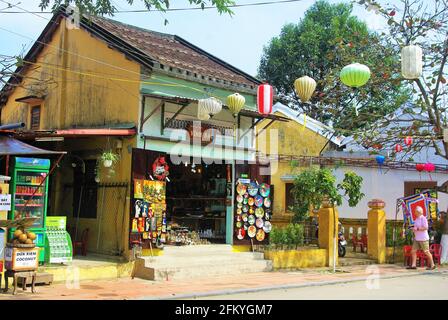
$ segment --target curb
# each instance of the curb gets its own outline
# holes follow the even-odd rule
[[[311,282],[307,283],[282,285],[278,286],[273,285],[269,286],[252,288],[238,289],[229,289],[196,293],[183,294],[158,297],[146,297],[138,298],[138,300],[182,300],[226,295],[246,293],[253,293],[267,291],[290,289],[309,287],[315,287],[340,284],[345,283],[350,283],[364,281],[369,277],[367,276],[362,276],[349,279],[326,281]],[[448,270],[442,271],[433,272],[429,271],[399,274],[393,275],[393,274],[381,276],[381,279],[390,279],[406,277],[441,274],[448,274]]]

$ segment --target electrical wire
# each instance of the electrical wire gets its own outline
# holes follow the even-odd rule
[[[145,9],[123,10],[117,10],[113,12],[113,14],[128,13],[143,13],[160,12],[165,13],[165,12],[188,11],[207,10],[212,9],[216,9],[216,6],[206,6],[202,7],[197,7],[175,8],[168,8],[163,10],[157,9],[151,10]],[[274,5],[291,3],[300,2],[304,0],[283,0],[281,1],[275,1],[257,2],[245,4],[241,4],[229,5],[226,7],[231,8],[236,8],[257,6]],[[49,11],[29,11],[29,13],[42,14],[52,14],[55,12]],[[2,11],[1,13],[17,14],[21,14],[24,12],[16,11]]]

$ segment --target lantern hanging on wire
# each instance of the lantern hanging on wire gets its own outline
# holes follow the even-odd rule
[[[410,45],[402,48],[401,53],[401,70],[402,76],[406,79],[411,80],[420,78],[422,74],[423,68],[423,52],[420,46],[414,45]]]
[[[412,145],[413,141],[413,138],[410,136],[406,136],[408,137],[405,137],[404,141],[405,143],[408,147]]]
[[[205,99],[200,99],[198,102],[198,114],[207,114],[211,118],[222,110],[222,102],[214,97],[210,97]]]
[[[420,179],[421,181],[421,172],[425,169],[425,165],[421,163],[419,163],[415,165],[415,169],[419,172]]]
[[[257,92],[257,98],[258,112],[263,115],[267,115],[271,113],[272,113],[273,99],[273,87],[270,85],[266,83],[259,86],[258,85]]]
[[[234,93],[234,94],[228,96],[226,100],[226,103],[233,116],[236,117],[243,108],[245,104],[245,97],[238,93]]]
[[[296,79],[294,83],[295,90],[297,94],[302,102],[303,103],[305,103],[309,101],[314,93],[317,85],[315,80],[310,77],[306,76],[303,76],[303,77]]]
[[[400,145],[402,144],[396,144],[395,147],[395,151],[396,153],[400,153],[403,149],[404,148]]]
[[[340,74],[340,78],[343,83],[348,86],[354,88],[359,88],[363,86],[367,83],[371,76],[371,72],[369,68],[365,65],[359,63],[355,63],[346,66],[341,70]],[[357,117],[358,115],[358,110],[356,105],[355,110]]]
[[[385,156],[381,155],[377,155],[375,158],[376,161],[379,166],[380,175],[382,172],[381,168],[385,161]]]
[[[431,182],[432,180],[431,172],[434,172],[435,170],[435,165],[432,163],[429,162],[424,164],[424,171],[428,172]]]

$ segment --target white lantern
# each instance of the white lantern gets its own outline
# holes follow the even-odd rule
[[[198,109],[197,118],[202,121],[205,121],[210,119],[210,118],[209,114],[204,111],[201,107],[200,108],[198,103]]]
[[[410,46],[403,47],[401,53],[401,69],[403,77],[410,80],[414,79],[418,79],[422,75],[423,63],[423,54],[422,50],[419,46],[415,45],[408,45]]]
[[[211,98],[204,99],[200,99],[198,102],[198,113],[210,115],[208,116],[212,117],[218,113],[222,110],[222,102],[214,97],[209,97]]]

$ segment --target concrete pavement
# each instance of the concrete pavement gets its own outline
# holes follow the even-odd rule
[[[270,291],[277,288],[287,289],[305,287],[314,287],[332,284],[362,281],[373,276],[378,276],[382,279],[423,276],[429,273],[448,273],[448,267],[443,267],[429,272],[422,268],[415,270],[407,270],[400,265],[372,265],[368,266],[358,266],[344,267],[334,274],[327,268],[315,269],[306,269],[298,271],[284,271],[255,273],[233,276],[229,275],[204,279],[195,279],[171,281],[150,281],[138,279],[123,278],[110,280],[104,280],[61,283],[56,283],[50,286],[38,286],[35,294],[20,289],[14,297],[10,292],[6,294],[0,294],[0,299],[23,299],[27,300],[44,299],[55,299],[72,300],[87,299],[91,300],[101,299],[185,299],[197,297],[202,298],[213,295],[240,294],[240,293]]]

